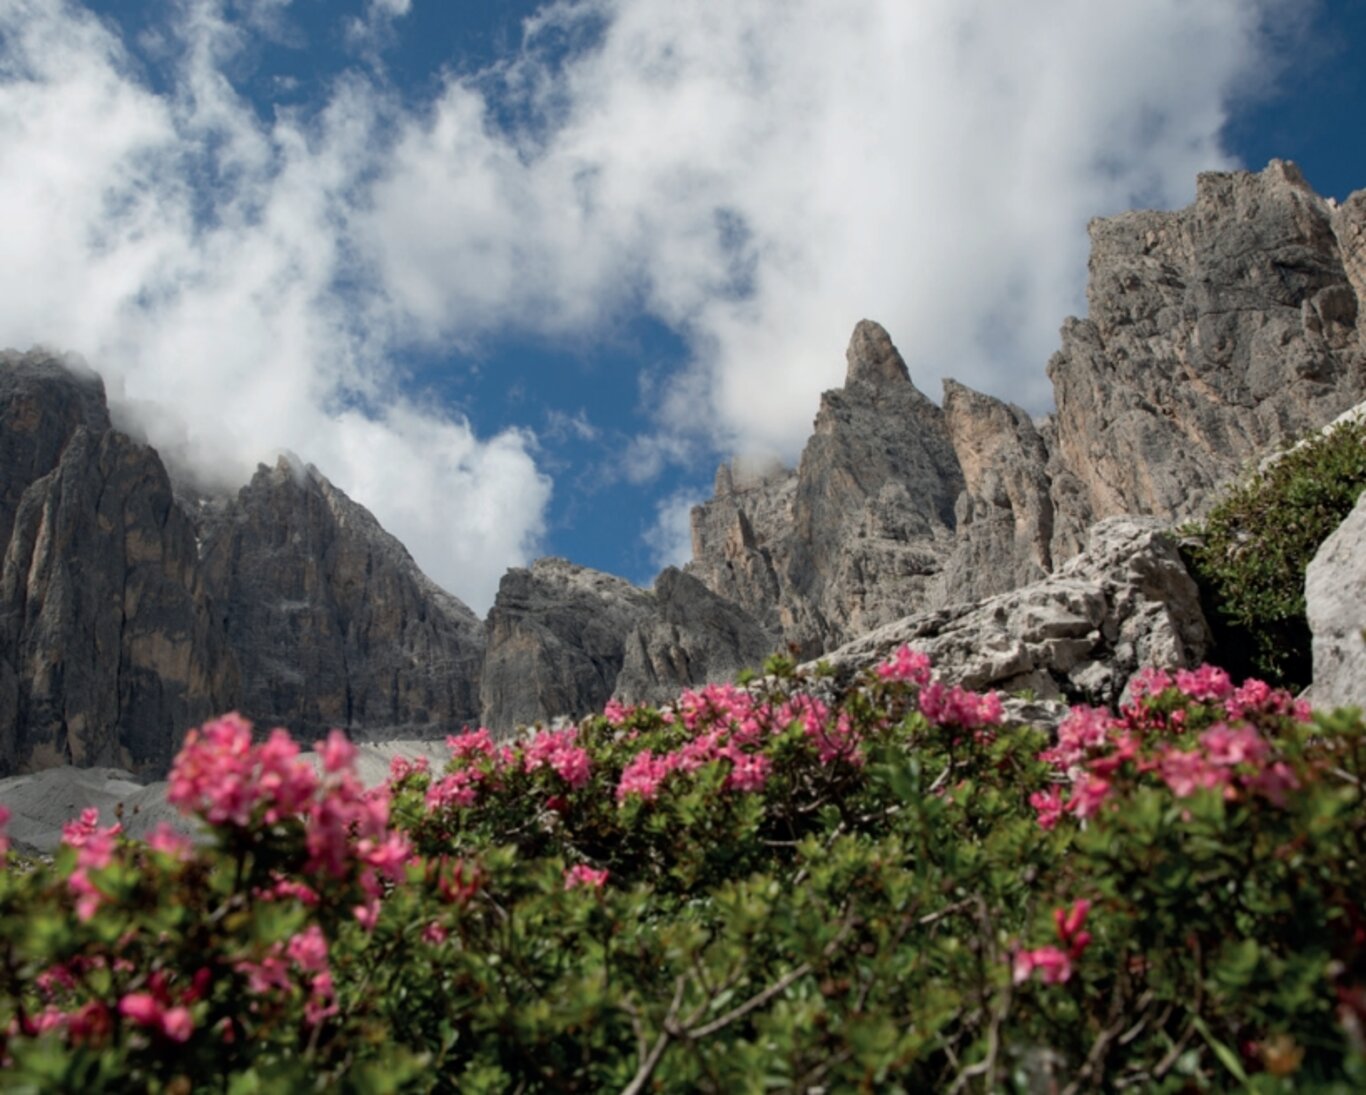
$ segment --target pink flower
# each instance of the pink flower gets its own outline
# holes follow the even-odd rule
[[[380,904],[377,899],[372,898],[367,902],[356,906],[351,910],[357,921],[366,932],[373,932],[379,918]]]
[[[1200,741],[1212,763],[1231,767],[1243,764],[1260,764],[1269,752],[1269,746],[1254,727],[1244,725],[1234,728],[1219,722],[1202,734]]]
[[[458,769],[430,785],[426,794],[425,803],[429,811],[454,807],[466,808],[474,805],[478,797],[477,787],[484,773],[476,768]]]
[[[286,954],[295,965],[306,972],[315,973],[328,969],[328,947],[326,939],[318,925],[312,924],[291,938],[286,947]]]
[[[931,663],[929,657],[923,653],[911,650],[908,646],[904,645],[895,651],[889,659],[877,667],[878,676],[883,680],[904,682],[923,687],[928,684],[930,679]]]
[[[423,940],[429,944],[435,946],[443,944],[448,937],[448,930],[437,921],[433,920],[424,929],[422,935]]]
[[[391,783],[398,783],[411,774],[427,774],[430,769],[429,759],[425,756],[410,758],[395,756],[390,760],[389,777]],[[448,739],[448,743],[453,739]]]
[[[632,759],[624,768],[616,789],[616,797],[619,804],[632,794],[637,794],[646,801],[653,801],[657,795],[659,786],[676,764],[674,758],[655,758],[649,750],[644,750]]]
[[[193,843],[187,836],[172,829],[166,822],[162,820],[147,838],[147,845],[153,851],[183,862],[191,858],[193,854]]]
[[[635,708],[630,706],[625,706],[615,699],[611,699],[604,707],[604,716],[609,724],[615,727],[620,727],[627,721],[634,712]]]
[[[525,766],[527,771],[534,771],[543,766],[549,766],[573,788],[577,789],[587,783],[590,777],[591,764],[587,752],[577,745],[578,727],[572,727],[558,731],[543,731],[537,734],[525,750]]]
[[[122,997],[119,1004],[119,1012],[134,1023],[157,1030],[171,1040],[181,1042],[187,1041],[193,1030],[193,1022],[188,1009],[182,1006],[167,1009],[153,994],[141,992],[127,994]]]
[[[1277,761],[1253,777],[1249,782],[1250,786],[1278,807],[1284,806],[1287,792],[1297,789],[1300,785],[1299,780],[1291,769],[1283,762]]]
[[[933,723],[940,726],[955,726],[965,729],[977,729],[982,727],[999,725],[1003,718],[1004,712],[1000,698],[995,692],[980,695],[956,686],[947,689],[940,681],[934,681],[921,690],[919,701],[920,711]]]
[[[1051,831],[1063,814],[1064,807],[1061,789],[1056,783],[1046,790],[1030,795],[1029,802],[1035,811],[1037,820],[1041,828]]]
[[[1032,950],[1022,950],[1016,953],[1013,965],[1013,980],[1015,984],[1020,984],[1027,980],[1037,971],[1040,975],[1042,981],[1046,984],[1064,983],[1070,979],[1072,972],[1071,960],[1067,954],[1053,946],[1047,946]]]
[[[771,759],[762,755],[746,755],[737,751],[732,757],[732,769],[726,780],[726,789],[744,792],[757,792],[763,789],[772,766]]]
[[[1226,671],[1213,666],[1203,665],[1194,671],[1180,670],[1176,673],[1176,686],[1191,698],[1202,701],[1221,701],[1233,694],[1233,685]]]
[[[465,761],[475,758],[495,755],[495,748],[489,732],[486,728],[481,727],[474,731],[467,730],[459,735],[447,735],[446,744],[451,753],[453,759]]]
[[[610,872],[606,869],[595,869],[582,864],[564,870],[564,885],[566,890],[571,890],[580,886],[585,886],[596,889],[603,889]]]
[[[1057,743],[1054,747],[1039,754],[1039,759],[1052,764],[1059,769],[1065,771],[1082,762],[1089,753],[1106,745],[1109,740],[1111,731],[1117,724],[1107,711],[1083,705],[1073,706],[1058,726]]]
[[[1073,795],[1066,804],[1066,809],[1072,812],[1080,819],[1086,819],[1096,814],[1110,793],[1111,785],[1108,780],[1089,775],[1082,775],[1074,785]]]
[[[1213,764],[1201,751],[1184,751],[1169,748],[1161,757],[1159,771],[1162,778],[1177,797],[1182,798],[1192,795],[1199,789],[1212,789],[1228,786],[1230,779],[1228,771]]]
[[[1136,702],[1147,696],[1157,696],[1173,686],[1174,682],[1170,674],[1163,670],[1153,667],[1146,667],[1138,671],[1130,681],[1129,688],[1134,701]]]
[[[342,730],[333,728],[320,749],[315,743],[315,749],[322,756],[325,772],[336,773],[351,769],[358,751]]]
[[[11,814],[8,808],[0,805],[0,857],[6,855],[10,846],[7,834],[4,832],[4,828],[10,820]]]

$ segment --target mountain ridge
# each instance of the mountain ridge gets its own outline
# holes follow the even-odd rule
[[[317,470],[282,457],[228,498],[177,491],[157,453],[113,426],[98,376],[78,375],[44,352],[0,358],[0,775],[59,763],[102,764],[158,775],[186,727],[228,707],[316,738],[333,724],[370,739],[429,738],[479,722],[504,735],[520,723],[584,715],[609,700],[660,701],[691,685],[728,677],[778,647],[816,658],[887,627],[1048,583],[1083,553],[1097,522],[1128,515],[1170,523],[1198,515],[1247,461],[1366,400],[1366,338],[1358,321],[1366,288],[1366,191],[1337,206],[1313,194],[1294,166],[1274,160],[1263,172],[1202,174],[1193,205],[1173,212],[1135,212],[1093,221],[1087,317],[1068,319],[1049,367],[1058,406],[1046,419],[947,379],[939,406],[921,392],[886,329],[865,319],[850,338],[845,384],[824,394],[798,467],[752,474],[727,462],[718,469],[714,497],[692,511],[693,560],[663,573],[650,590],[560,559],[508,570],[485,621],[428,579],[399,542]],[[1106,577],[1102,600],[1068,641],[1069,669],[1030,668],[1037,683],[1072,698],[1111,698],[1124,683],[1089,665],[1112,647],[1118,585]],[[1140,543],[1159,552],[1139,533],[1113,529],[1105,543]],[[1196,654],[1197,641],[1159,647]]]

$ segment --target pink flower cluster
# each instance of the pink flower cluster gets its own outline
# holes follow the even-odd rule
[[[960,728],[966,730],[977,730],[1000,725],[1004,715],[1001,699],[995,692],[980,695],[956,686],[949,688],[937,680],[923,687],[919,697],[920,710],[929,721],[940,726]]]
[[[908,646],[904,645],[895,651],[889,659],[877,667],[877,674],[883,681],[896,681],[908,683],[922,688],[930,683],[931,665],[929,657],[922,652],[914,651]]]
[[[251,824],[258,809],[266,825],[297,814],[313,797],[319,781],[311,767],[298,761],[299,749],[285,729],[274,729],[265,743],[253,746],[251,724],[234,712],[189,732],[170,772],[168,800],[185,814],[197,814],[214,826],[230,824],[242,828]]]
[[[1032,950],[1017,950],[1013,962],[1013,981],[1017,984],[1023,983],[1037,972],[1045,984],[1063,983],[1069,980],[1073,971],[1073,964],[1089,946],[1093,936],[1083,928],[1092,904],[1088,899],[1080,899],[1066,909],[1058,907],[1053,910],[1055,928],[1061,947],[1049,945]]]
[[[526,771],[531,772],[543,766],[549,766],[574,790],[586,785],[590,777],[591,765],[587,752],[577,744],[578,727],[571,727],[560,731],[543,730],[539,732],[525,748],[524,761]]]
[[[268,825],[297,818],[303,825],[308,856],[304,873],[358,882],[367,899],[353,910],[363,925],[373,927],[385,881],[400,882],[413,851],[407,838],[389,828],[389,789],[385,786],[367,792],[355,771],[356,747],[337,729],[317,747],[323,770],[321,778],[299,754],[299,748],[285,730],[275,729],[264,743],[252,744],[251,723],[233,714],[190,732],[172,767],[168,799],[186,813],[196,813],[211,824],[244,827],[256,821]]]
[[[88,921],[96,912],[106,897],[91,878],[90,872],[107,868],[113,860],[122,826],[119,822],[101,830],[99,826],[99,811],[93,807],[85,809],[78,820],[68,822],[63,828],[63,843],[77,851],[77,864],[67,881],[68,888],[77,897],[76,908],[78,919]]]
[[[246,976],[249,991],[258,996],[288,995],[295,991],[297,978],[302,981],[306,998],[304,1010],[305,1023],[315,1027],[338,1012],[332,976],[330,971],[328,943],[317,924],[311,924],[286,942],[274,944],[260,961],[243,959],[236,962],[235,969]]]
[[[1206,666],[1190,671],[1143,670],[1135,677],[1130,690],[1136,698],[1115,717],[1100,709],[1075,706],[1058,727],[1056,744],[1039,755],[1071,782],[1068,796],[1057,783],[1029,798],[1041,826],[1051,830],[1066,813],[1083,820],[1098,814],[1125,773],[1135,778],[1151,772],[1178,797],[1187,797],[1201,790],[1215,790],[1230,799],[1257,795],[1280,807],[1300,782],[1299,776],[1275,751],[1257,725],[1259,721],[1307,720],[1309,712],[1307,705],[1254,679],[1235,689],[1224,670]]]
[[[0,804],[0,857],[4,857],[8,853],[10,845],[8,837],[4,830],[10,819],[11,815],[9,809]]]
[[[607,869],[595,869],[583,864],[579,864],[565,870],[564,875],[564,886],[566,890],[571,890],[581,886],[596,889],[602,889],[605,885],[610,873]]]

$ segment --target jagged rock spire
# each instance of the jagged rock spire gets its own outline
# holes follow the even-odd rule
[[[907,366],[886,330],[879,324],[871,320],[863,319],[856,325],[846,353],[847,366],[846,386],[858,381],[879,385],[910,381]]]

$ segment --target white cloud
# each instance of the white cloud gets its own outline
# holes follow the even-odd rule
[[[22,346],[38,342],[78,351],[106,376],[112,393],[168,457],[184,457],[221,485],[242,483],[257,463],[288,447],[316,464],[404,541],[430,575],[481,610],[488,605],[504,567],[527,559],[540,533],[550,485],[533,464],[530,436],[516,431],[480,440],[464,420],[412,404],[396,390],[385,362],[389,336],[383,322],[366,323],[368,304],[339,293],[335,285],[349,260],[344,224],[359,174],[370,167],[378,104],[367,86],[342,80],[322,118],[306,122],[286,114],[265,125],[238,96],[221,71],[239,35],[213,3],[189,4],[181,27],[183,58],[174,95],[155,96],[132,76],[120,43],[97,21],[74,7],[42,0],[16,0],[0,11],[0,39],[6,43],[0,87],[0,231],[6,242],[6,262],[0,266],[0,342]]]
[[[1231,95],[1269,63],[1261,54],[1262,21],[1293,18],[1291,0],[1115,0],[1047,0],[1027,5],[987,0],[731,0],[602,0],[557,5],[535,22],[524,53],[490,80],[451,80],[430,113],[412,119],[403,132],[365,228],[394,300],[430,339],[468,338],[482,326],[520,325],[550,332],[606,322],[640,303],[688,335],[696,355],[660,414],[667,427],[731,447],[795,454],[807,434],[819,391],[840,381],[844,340],[859,317],[870,316],[889,326],[920,385],[934,397],[945,374],[1041,409],[1050,400],[1043,369],[1065,315],[1083,308],[1087,218],[1140,203],[1173,206],[1190,198],[1197,171],[1229,165],[1218,139]],[[607,19],[599,44],[562,66],[539,45],[592,16]],[[490,119],[493,87],[538,121],[511,138]]]
[[[147,428],[165,445],[188,435],[191,449],[231,474],[278,446],[298,450],[374,510],[437,579],[482,607],[500,571],[533,548],[548,490],[523,432],[479,440],[463,420],[405,402],[385,362],[408,343],[461,347],[510,331],[588,340],[643,309],[684,335],[693,358],[658,390],[658,421],[641,425],[634,478],[713,448],[794,456],[807,436],[820,391],[842,380],[844,339],[864,315],[887,325],[921,387],[934,397],[945,374],[1041,410],[1049,399],[1043,368],[1065,314],[1083,309],[1087,218],[1140,203],[1162,206],[1188,201],[1197,171],[1229,164],[1218,140],[1231,98],[1267,69],[1263,28],[1288,25],[1302,8],[1292,0],[1038,0],[1030,5],[992,0],[559,0],[528,20],[522,52],[477,76],[448,76],[432,102],[401,108],[376,65],[338,76],[322,115],[257,117],[225,74],[252,26],[282,19],[288,0],[260,0],[246,26],[233,25],[212,0],[185,0],[174,91],[158,96],[132,75],[119,42],[95,19],[62,0],[12,0],[0,9],[0,224],[8,259],[0,274],[0,342],[69,345],[120,381],[130,402],[162,408]],[[370,0],[365,25],[396,30],[407,0]],[[658,532],[676,548],[680,502]]]

